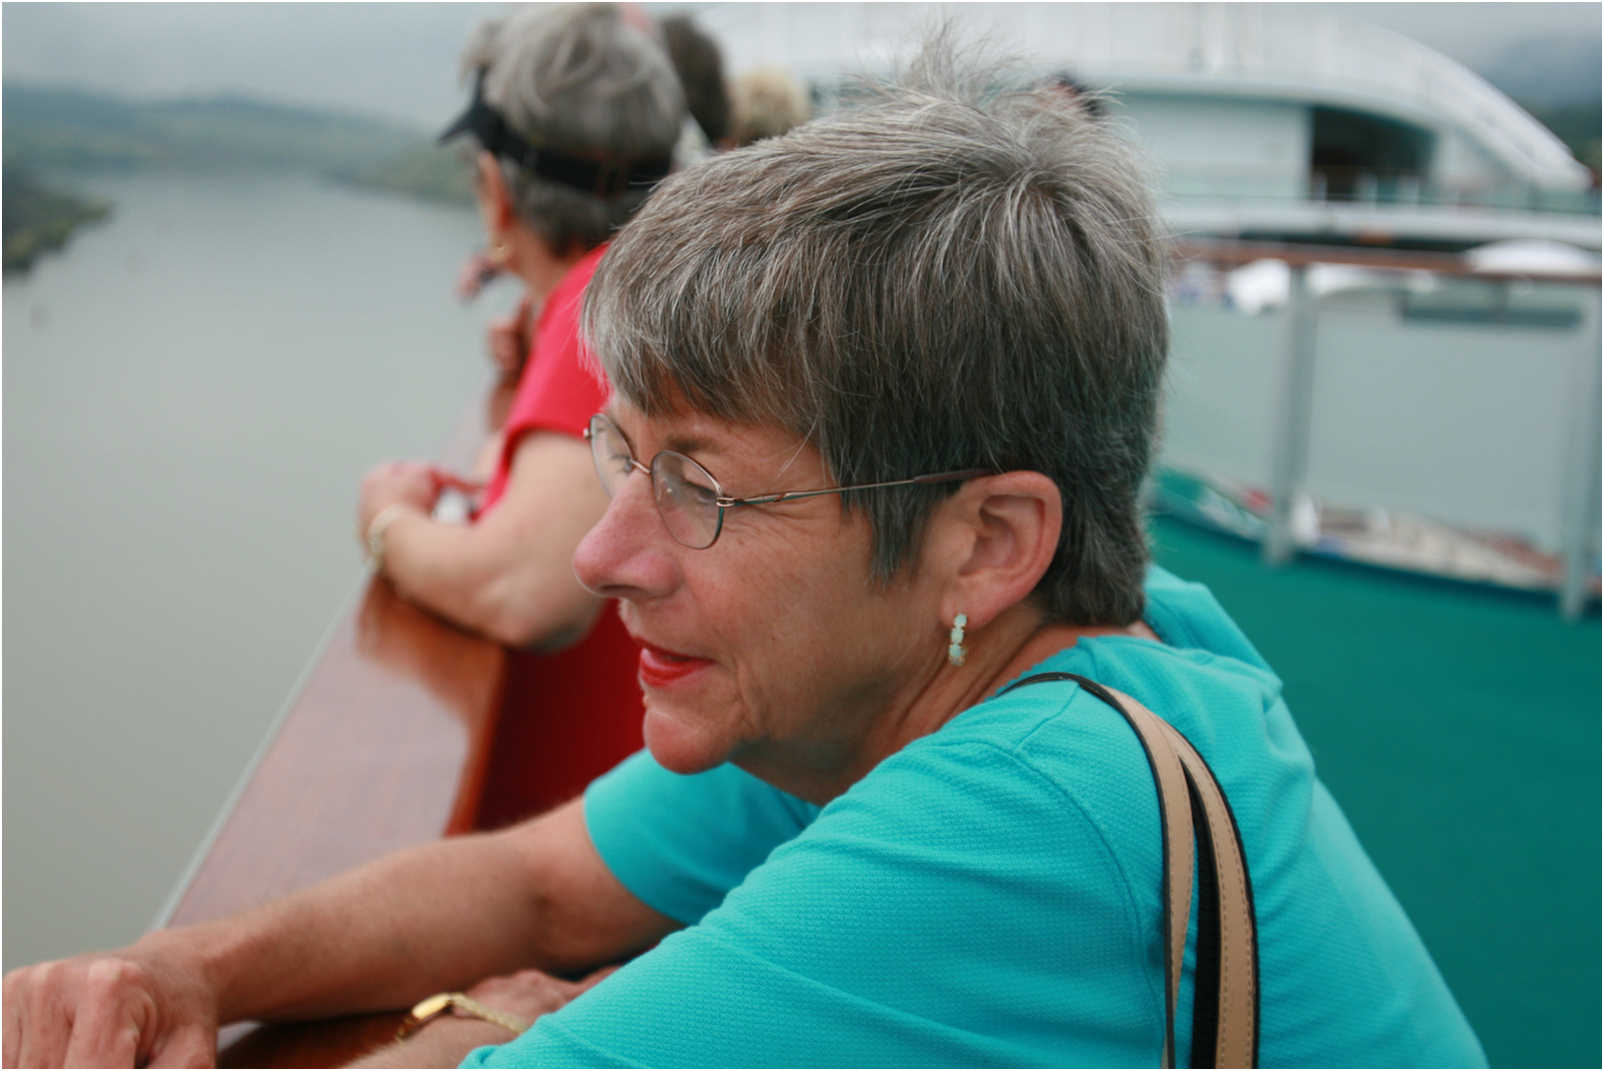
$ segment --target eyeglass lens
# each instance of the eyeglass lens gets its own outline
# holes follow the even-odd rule
[[[689,457],[673,451],[662,451],[653,458],[649,471],[657,510],[671,536],[688,548],[701,549],[710,546],[719,533],[722,512],[717,502],[720,492],[717,482],[706,469]],[[635,466],[632,450],[619,429],[603,415],[597,415],[590,424],[590,438],[594,464],[604,491],[612,498]]]

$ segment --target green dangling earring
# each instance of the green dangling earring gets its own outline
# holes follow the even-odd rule
[[[964,665],[966,653],[964,646],[965,628],[968,622],[967,614],[959,612],[955,618],[949,636],[948,659],[950,664],[956,667]]]

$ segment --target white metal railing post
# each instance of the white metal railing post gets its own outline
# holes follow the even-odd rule
[[[1589,307],[1589,322],[1579,336],[1581,344],[1574,359],[1568,418],[1568,437],[1561,488],[1563,506],[1562,551],[1564,569],[1559,608],[1566,618],[1576,620],[1582,613],[1595,552],[1593,523],[1599,517],[1601,408],[1601,324],[1604,314],[1600,291],[1594,290]]]
[[[1302,484],[1307,459],[1315,361],[1315,299],[1309,287],[1308,269],[1301,264],[1289,265],[1288,307],[1283,349],[1278,365],[1271,464],[1271,523],[1263,548],[1264,559],[1273,565],[1289,561],[1294,551],[1292,520],[1294,502]]]

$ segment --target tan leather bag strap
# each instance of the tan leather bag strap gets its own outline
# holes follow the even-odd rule
[[[1030,683],[1071,680],[1118,711],[1136,732],[1148,760],[1158,794],[1163,844],[1162,901],[1164,917],[1166,1017],[1162,1066],[1174,1066],[1174,1024],[1190,909],[1195,840],[1198,875],[1199,922],[1193,1008],[1192,1067],[1252,1067],[1257,1065],[1259,993],[1256,929],[1251,884],[1239,831],[1226,798],[1210,768],[1184,735],[1131,697],[1075,674],[1049,673],[1027,677],[1004,691]]]

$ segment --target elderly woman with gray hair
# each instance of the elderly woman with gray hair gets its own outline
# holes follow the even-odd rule
[[[526,323],[530,306],[539,309],[511,405],[492,451],[495,464],[471,525],[448,523],[430,515],[445,488],[479,490],[473,482],[422,463],[394,462],[375,468],[363,482],[356,531],[371,560],[401,594],[452,621],[513,648],[533,648],[520,665],[546,699],[537,723],[512,727],[541,744],[533,768],[521,769],[536,808],[559,804],[640,744],[640,702],[629,676],[638,652],[609,606],[576,583],[570,564],[573,549],[606,504],[593,479],[582,432],[606,391],[581,360],[577,323],[580,297],[613,232],[628,220],[670,168],[670,154],[686,119],[684,99],[668,59],[639,13],[619,6],[531,7],[481,25],[464,50],[463,65],[472,78],[471,104],[441,138],[469,138],[480,214],[494,259],[527,288],[518,319]]]
[[[1107,127],[1040,94],[967,91],[932,57],[910,89],[700,165],[666,182],[608,251],[587,297],[586,329],[614,392],[587,432],[608,508],[574,555],[583,583],[615,600],[639,642],[647,746],[566,807],[521,828],[402,854],[257,915],[136,945],[136,968],[160,967],[210,1017],[384,1006],[522,967],[417,1006],[405,1041],[374,1062],[482,1066],[1125,1066],[1226,1057],[1275,1065],[1466,1065],[1485,1057],[1422,944],[1318,778],[1271,671],[1209,593],[1148,563],[1138,509],[1167,351],[1163,260],[1148,196],[1126,150]],[[1189,912],[1193,839],[1171,837],[1175,780],[1184,773],[1200,804],[1196,910]],[[1257,924],[1257,958],[1241,962],[1225,927]],[[1259,1009],[1259,1023],[1230,1038],[1237,1008]],[[1245,872],[1203,862],[1245,858]]]

